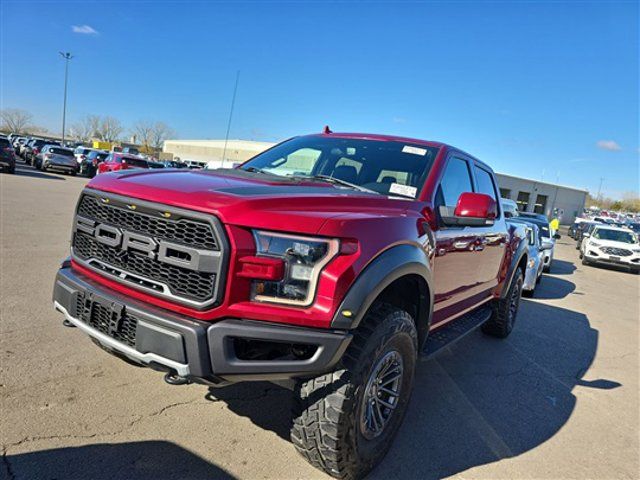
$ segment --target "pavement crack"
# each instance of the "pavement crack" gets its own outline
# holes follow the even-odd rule
[[[7,456],[7,448],[3,446],[2,455],[2,463],[6,471],[6,475],[8,480],[14,480],[15,478],[15,473],[14,473],[10,462]]]

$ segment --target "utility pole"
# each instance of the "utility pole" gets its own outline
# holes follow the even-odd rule
[[[227,128],[224,145],[222,158],[222,162],[221,166],[223,169],[224,165],[228,141],[232,119],[236,97],[237,90],[239,81],[240,72],[238,69],[236,76],[235,84],[232,99]]]
[[[64,92],[63,110],[62,123],[62,146],[65,147],[65,134],[66,112],[67,95],[68,73],[68,68],[69,62],[73,57],[70,52],[58,52],[65,60],[65,69]]]
[[[600,180],[597,197],[596,198],[599,202],[600,200],[601,194],[601,190],[604,179],[605,178],[601,177]]]

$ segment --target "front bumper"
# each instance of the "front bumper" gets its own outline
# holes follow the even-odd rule
[[[535,289],[538,276],[539,269],[540,267],[538,261],[533,267],[527,267],[524,281],[523,285],[523,289],[527,291],[532,291]]]
[[[15,167],[15,160],[12,160],[4,158],[0,158],[0,168],[8,168],[10,169]]]
[[[629,267],[633,269],[640,269],[640,255],[636,254],[629,256],[624,256],[618,257],[601,252],[599,249],[587,246],[585,248],[584,256],[589,262]]]
[[[96,340],[106,349],[115,355],[138,364],[175,373],[179,376],[207,383],[233,382],[252,380],[276,380],[314,376],[331,370],[340,359],[352,339],[351,333],[343,331],[313,329],[273,324],[251,320],[229,319],[212,322],[197,321],[137,301],[106,288],[64,264],[57,274],[53,294],[54,307],[63,314],[68,321]],[[238,341],[255,341],[308,347],[312,353],[308,358],[261,359],[257,360],[239,358],[235,347]]]

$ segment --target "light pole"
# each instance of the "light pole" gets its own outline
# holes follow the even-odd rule
[[[70,52],[59,52],[61,56],[65,59],[65,70],[64,93],[63,111],[62,122],[62,146],[65,146],[65,134],[66,112],[67,92],[68,72],[68,68],[69,62],[73,57]]]

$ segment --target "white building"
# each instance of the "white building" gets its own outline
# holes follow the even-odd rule
[[[497,177],[502,197],[514,200],[518,205],[519,211],[542,213],[551,218],[557,214],[562,224],[572,223],[576,217],[580,215],[585,206],[587,191],[582,189],[498,173]]]

